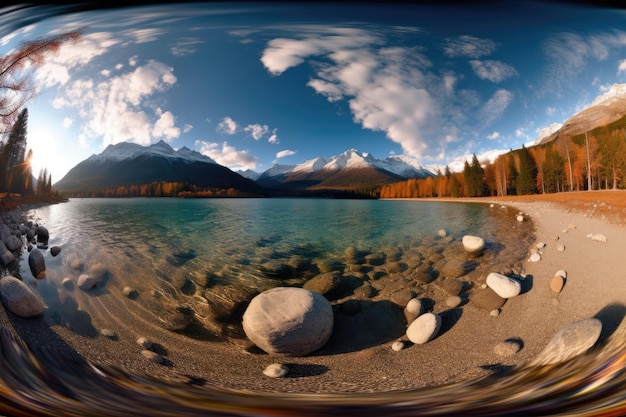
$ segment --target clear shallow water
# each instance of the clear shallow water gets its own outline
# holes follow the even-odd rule
[[[223,308],[242,308],[235,303],[221,300],[222,296],[236,301],[248,294],[281,285],[300,285],[317,274],[333,270],[345,273],[348,266],[344,263],[346,249],[352,246],[360,255],[377,254],[383,258],[402,253],[417,253],[417,257],[404,259],[413,267],[428,261],[433,265],[443,257],[441,244],[435,237],[438,230],[445,229],[457,245],[464,234],[477,235],[497,244],[494,248],[506,247],[524,257],[524,243],[512,209],[479,204],[426,202],[420,201],[299,199],[77,199],[32,210],[27,217],[49,229],[51,245],[62,246],[61,256],[54,258],[46,251],[47,279],[38,282],[39,292],[54,312],[55,322],[91,336],[96,332],[91,324],[88,329],[75,319],[76,313],[86,311],[95,319],[98,313],[91,310],[123,308],[123,287],[129,286],[139,293],[136,304],[144,308],[143,316],[154,314],[155,321],[171,328],[182,313],[190,314],[214,333],[223,331],[210,326],[221,313],[213,301],[219,297]],[[87,294],[75,290],[76,305],[66,309],[67,300],[58,290],[64,277],[70,277],[74,282],[95,263],[103,263],[108,269],[108,279]],[[21,274],[27,281],[30,273],[24,261]],[[496,262],[495,252],[481,262]],[[429,260],[431,252],[436,259]],[[232,295],[233,288],[240,292]]]

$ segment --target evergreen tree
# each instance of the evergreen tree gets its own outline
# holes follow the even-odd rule
[[[12,127],[5,144],[2,148],[2,153],[0,156],[0,189],[11,192],[23,192],[25,170],[26,140],[28,115],[28,111],[25,107],[19,114],[15,122]]]
[[[518,153],[519,157],[519,173],[516,182],[517,195],[535,194],[537,190],[536,180],[537,176],[537,167],[534,159],[528,149],[523,145]]]
[[[509,178],[507,190],[507,194],[512,195],[517,193],[517,187],[518,171],[515,164],[515,158],[513,153],[511,152],[508,159],[509,174]]]
[[[471,197],[478,197],[483,196],[485,187],[484,176],[484,171],[480,164],[475,154],[473,154],[471,166],[466,160],[464,167],[464,171],[463,173],[467,191],[467,195]]]
[[[545,189],[547,193],[553,193],[561,191],[565,182],[564,159],[554,148],[551,143],[546,149],[546,154],[544,166],[545,180]]]

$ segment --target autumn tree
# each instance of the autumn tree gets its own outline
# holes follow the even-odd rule
[[[601,164],[608,182],[610,178],[612,189],[617,189],[617,183],[622,177],[626,163],[626,134],[623,129],[605,133],[599,141],[599,151]]]
[[[35,96],[37,90],[32,81],[32,71],[45,63],[47,56],[58,51],[62,44],[69,41],[78,42],[81,36],[78,30],[26,42],[4,56],[0,57],[0,123],[5,129],[13,123],[26,102]]]

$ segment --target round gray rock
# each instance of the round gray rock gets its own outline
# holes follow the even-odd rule
[[[263,372],[263,374],[269,377],[274,378],[281,378],[285,376],[286,376],[289,371],[289,369],[287,365],[276,363],[267,366]]]
[[[415,319],[407,329],[406,334],[410,341],[416,344],[423,344],[433,339],[438,334],[442,321],[440,316],[436,314],[428,312]]]
[[[277,287],[263,292],[252,299],[243,316],[243,328],[247,337],[260,348],[270,354],[289,356],[304,356],[322,347],[328,340],[332,334],[334,319],[332,308],[327,299],[320,294],[302,288],[288,287]]]
[[[79,288],[85,290],[89,290],[96,286],[97,282],[93,277],[87,274],[81,274],[78,279],[77,284]]]
[[[2,300],[7,309],[18,316],[28,318],[41,316],[44,311],[44,304],[32,291],[24,282],[12,276],[5,276],[0,281],[0,291]]]
[[[485,245],[485,240],[481,237],[469,235],[465,235],[462,239],[462,243],[465,251],[471,254],[480,253],[478,252],[482,251]]]

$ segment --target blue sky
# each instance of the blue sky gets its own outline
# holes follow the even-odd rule
[[[203,153],[231,169],[251,169],[261,173],[275,163],[296,164],[317,156],[330,157],[353,147],[381,158],[395,154],[411,155],[425,164],[446,164],[461,156],[490,154],[532,143],[543,129],[557,126],[617,83],[626,83],[626,15],[623,10],[580,6],[569,3],[486,2],[479,6],[368,3],[335,5],[331,3],[201,3],[160,5],[51,15],[19,27],[4,27],[0,35],[0,53],[6,53],[25,40],[83,27],[82,41],[67,45],[34,73],[40,95],[29,103],[28,144],[34,151],[34,172],[45,166],[57,181],[76,164],[111,144],[128,141],[146,145],[164,140],[176,149],[185,146]]]

